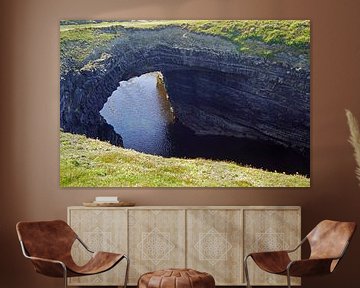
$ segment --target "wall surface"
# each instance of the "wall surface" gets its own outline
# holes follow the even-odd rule
[[[354,175],[355,162],[352,149],[347,140],[349,134],[344,109],[349,107],[360,119],[360,39],[358,34],[360,26],[360,2],[356,0],[330,0],[326,1],[304,0],[182,0],[153,1],[143,0],[65,0],[61,1],[43,0],[5,0],[0,2],[1,60],[0,150],[1,154],[0,170],[1,207],[0,234],[0,287],[62,287],[62,281],[34,274],[31,265],[22,258],[15,231],[15,223],[21,220],[66,219],[66,207],[91,200],[96,195],[118,195],[121,199],[133,201],[140,205],[302,205],[303,236],[321,219],[355,220],[360,224],[360,189]],[[312,29],[311,66],[311,188],[304,189],[151,189],[59,189],[59,19],[93,19],[310,19]],[[303,279],[304,287],[357,287],[358,260],[360,255],[360,236],[358,231],[345,258],[332,276]]]

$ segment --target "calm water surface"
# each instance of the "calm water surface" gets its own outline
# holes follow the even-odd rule
[[[169,135],[168,127],[173,121],[170,109],[165,98],[160,95],[156,85],[157,80],[156,73],[147,73],[129,80],[120,82],[120,86],[112,94],[108,99],[100,113],[106,120],[108,124],[112,125],[117,133],[121,135],[123,139],[124,147],[149,154],[167,156],[171,156],[171,141]]]
[[[113,126],[116,132],[122,136],[125,148],[132,149],[140,152],[167,157],[196,158],[202,158],[233,161],[242,164],[274,171],[290,173],[298,173],[309,176],[310,169],[309,164],[309,155],[301,155],[292,150],[274,144],[223,136],[200,136],[195,134],[174,119],[169,102],[165,96],[160,93],[156,86],[157,78],[157,72],[145,74],[126,81],[122,81],[117,89],[108,99],[100,113],[109,124]]]

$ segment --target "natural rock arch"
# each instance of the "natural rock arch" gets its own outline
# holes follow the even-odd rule
[[[309,104],[310,80],[309,66],[299,57],[287,54],[281,55],[276,59],[267,59],[238,52],[236,48],[227,40],[217,37],[189,32],[180,28],[170,27],[156,30],[135,30],[130,33],[124,31],[124,35],[111,44],[111,49],[98,52],[98,56],[78,71],[69,71],[61,75],[60,105],[61,109],[61,126],[63,130],[105,140],[117,145],[122,145],[121,137],[105,121],[99,113],[107,99],[116,88],[119,82],[151,71],[161,71],[164,76],[168,93],[177,119],[196,133],[250,138],[273,142],[292,147],[300,151],[308,151],[310,143],[310,108]]]

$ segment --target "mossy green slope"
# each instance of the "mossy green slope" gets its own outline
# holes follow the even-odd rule
[[[110,22],[102,21],[79,21],[61,22],[60,31],[60,50],[62,62],[71,59],[73,67],[79,69],[85,64],[87,58],[97,53],[105,52],[109,49],[108,45],[113,40],[122,36],[124,31],[134,29],[157,29],[171,26],[180,27],[192,32],[208,34],[225,38],[234,43],[240,52],[263,57],[270,58],[279,53],[292,51],[290,52],[298,55],[302,54],[305,58],[309,58],[310,46],[310,21],[306,20],[156,20],[152,21],[114,21]],[[260,43],[270,44],[263,47]]]
[[[60,132],[60,187],[309,187],[310,183],[309,179],[300,175],[289,175],[241,166],[230,162],[194,159],[165,158],[141,153],[131,150],[120,148],[98,140],[90,139],[84,136],[68,133]]]

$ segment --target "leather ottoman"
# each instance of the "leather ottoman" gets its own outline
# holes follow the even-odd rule
[[[138,281],[138,288],[215,288],[215,281],[212,275],[204,272],[200,272],[195,270],[189,269],[165,269],[167,270],[162,270],[151,272],[146,273],[141,276]]]

